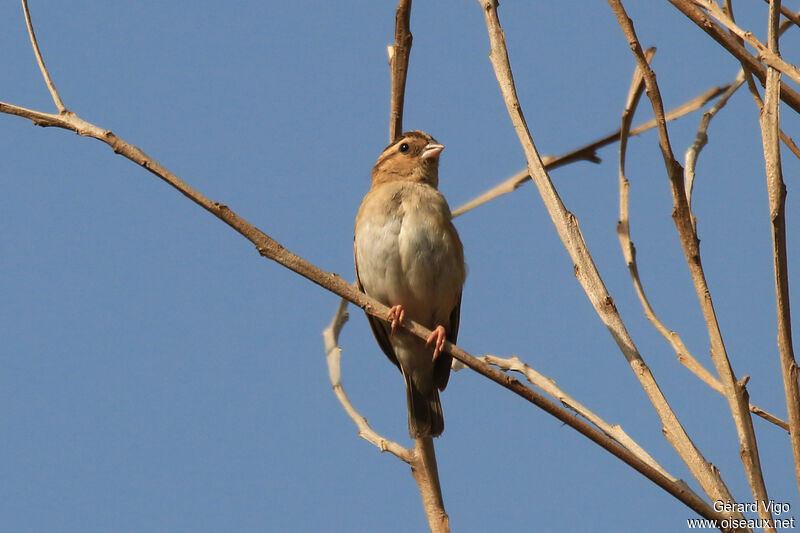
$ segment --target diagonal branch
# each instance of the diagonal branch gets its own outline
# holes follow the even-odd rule
[[[694,182],[697,159],[700,153],[707,143],[708,139],[707,131],[711,121],[714,117],[727,103],[732,96],[741,86],[745,80],[745,74],[743,68],[737,75],[734,81],[713,106],[703,114],[694,142],[686,151],[684,156],[685,170],[685,186],[688,207],[691,213],[693,186]],[[692,221],[696,232],[696,220],[692,213]]]
[[[484,361],[505,371],[515,371],[524,375],[529,382],[583,417],[605,434],[636,455],[643,461],[651,466],[673,481],[684,484],[683,482],[672,476],[623,430],[619,424],[611,425],[557,386],[554,380],[541,374],[515,356],[508,358],[502,358],[487,354],[483,357]]]
[[[693,0],[694,4],[703,8],[723,25],[732,33],[755,48],[758,53],[758,58],[772,68],[776,69],[790,78],[797,83],[800,83],[800,69],[793,65],[783,60],[778,54],[756,39],[752,32],[746,31],[741,28],[727,15],[723,11],[717,3],[713,0]]]
[[[646,60],[640,42],[620,0],[608,0],[613,11],[643,74],[647,92],[659,125],[659,142],[670,182],[674,206],[673,216],[695,288],[707,326],[711,347],[711,356],[723,386],[736,427],[740,445],[740,454],[755,501],[768,501],[755,435],[749,411],[748,395],[745,386],[747,379],[737,381],[726,352],[707,282],[701,263],[699,241],[695,232],[685,190],[681,165],[674,158],[664,118],[663,104],[655,75]],[[760,517],[772,524],[772,516],[768,508],[762,505],[758,510]]]
[[[757,58],[752,55],[737,41],[736,37],[728,34],[706,13],[695,6],[693,0],[667,0],[741,62],[744,68],[751,71],[758,78],[763,86],[766,82],[766,68]],[[782,101],[800,114],[800,95],[782,81],[780,95]]]
[[[324,271],[286,249],[268,235],[240,217],[225,205],[212,201],[192,188],[135,146],[127,143],[112,133],[85,121],[74,115],[67,116],[43,113],[0,102],[0,112],[27,118],[39,126],[63,128],[83,136],[95,138],[107,144],[117,153],[141,166],[157,176],[192,201],[218,218],[255,245],[261,255],[276,262],[311,281],[353,303],[371,315],[383,319],[387,316],[389,308],[369,297],[336,274]],[[715,511],[704,501],[680,483],[676,483],[582,420],[519,382],[471,355],[450,342],[445,342],[444,350],[467,366],[535,405],[585,436],[633,468],[700,515],[709,519],[722,520],[725,516]],[[401,326],[423,340],[429,338],[430,330],[406,318]]]
[[[783,132],[783,130],[779,130],[779,134],[780,138],[793,154],[798,158],[800,158],[800,148],[794,143],[793,139]]]
[[[618,130],[602,138],[558,157],[543,157],[544,168],[549,171],[582,160],[599,163],[600,159],[596,155],[597,150],[618,141],[620,133]],[[531,179],[527,169],[524,169],[451,212],[454,218],[496,198],[514,191],[525,182]],[[702,94],[674,109],[667,113],[667,120],[669,121],[679,118],[700,108],[709,101],[725,91],[729,86],[723,86],[710,89]],[[656,120],[651,120],[631,130],[630,135],[637,135],[656,127]]]
[[[793,24],[800,27],[800,16],[796,13],[793,12],[789,9],[782,5],[780,7],[780,11],[783,16],[786,17],[788,23]],[[769,5],[771,0],[763,0]]]

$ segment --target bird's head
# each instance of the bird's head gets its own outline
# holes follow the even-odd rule
[[[428,134],[420,131],[410,131],[403,134],[383,151],[372,170],[372,185],[394,181],[409,181],[425,183],[438,188],[438,170],[439,156],[444,147]]]

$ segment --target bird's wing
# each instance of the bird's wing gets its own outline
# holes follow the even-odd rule
[[[393,364],[400,368],[400,366],[390,340],[391,327],[389,323],[367,313],[365,313],[374,336],[382,350]],[[356,285],[359,291],[366,294],[359,277],[357,256],[356,251],[356,243],[354,238],[354,252],[356,276]]]
[[[444,390],[448,383],[452,361],[452,356],[447,353],[441,353],[438,357],[434,366],[434,383],[439,390]],[[460,321],[461,294],[459,294],[457,303],[451,312],[448,323],[445,326],[447,340],[454,344],[456,343],[457,339]]]

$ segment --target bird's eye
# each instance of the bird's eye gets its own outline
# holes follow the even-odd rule
[[[409,150],[409,146],[408,143],[402,143],[399,147],[399,151],[402,153],[404,153],[408,151]]]

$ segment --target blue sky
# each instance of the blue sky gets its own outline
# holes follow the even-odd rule
[[[258,255],[252,245],[153,176],[91,139],[3,115],[0,119],[0,369],[0,530],[20,532],[422,531],[427,525],[408,467],[361,440],[330,390],[321,337],[339,298]],[[392,40],[395,2],[193,2],[34,2],[30,6],[46,62],[68,108],[141,148],[205,195],[228,206],[293,251],[324,269],[352,280],[352,226],[375,159],[387,143],[389,77],[385,49]],[[661,433],[660,423],[627,364],[573,276],[572,266],[532,184],[456,219],[469,263],[458,344],[473,354],[518,355],[612,424],[617,422],[671,473],[699,489]],[[582,436],[469,370],[455,374],[442,398],[447,430],[436,443],[445,501],[454,531],[681,531],[691,511]],[[706,270],[730,358],[738,377],[749,375],[752,402],[785,417],[777,353],[767,201],[757,109],[742,90],[713,122],[698,168],[694,202]],[[441,158],[440,187],[454,208],[526,166],[488,60],[488,38],[478,2],[415,2],[412,20],[414,39],[406,98],[405,129],[424,129],[447,146]],[[617,129],[635,62],[606,2],[503,3],[500,10],[521,103],[539,150],[546,155],[566,152]],[[577,216],[596,263],[636,343],[690,436],[742,502],[751,500],[727,403],[678,364],[670,347],[643,317],[620,252],[617,236],[617,145],[600,150],[601,164],[577,163],[551,173],[566,206]],[[671,198],[656,138],[651,132],[630,142],[631,222],[643,281],[656,311],[709,369],[708,340],[671,217]],[[643,46],[659,46],[654,65],[668,109],[733,78],[739,65],[666,2],[627,2]],[[402,379],[377,348],[362,313],[354,308],[342,336],[344,385],[353,402],[378,432],[409,446]],[[18,2],[0,5],[0,46],[4,56],[0,101],[42,110],[54,109],[34,61]],[[770,497],[800,510],[787,436],[778,428],[754,419]],[[785,152],[784,171],[789,193],[790,277],[797,263],[796,160]],[[765,4],[736,5],[740,23],[762,38],[766,27]],[[695,114],[669,125],[675,150],[681,154],[693,139],[700,116]],[[782,44],[785,58],[797,63],[798,36],[790,33]],[[783,107],[783,128],[797,139],[799,120]],[[645,101],[634,123],[651,118]]]

